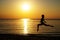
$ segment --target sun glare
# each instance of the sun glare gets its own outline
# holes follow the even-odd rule
[[[23,10],[29,10],[29,8],[30,8],[28,4],[23,4],[22,7]]]
[[[24,24],[24,34],[27,34],[28,32],[28,25],[27,27],[28,23],[28,20],[30,19],[22,19]]]

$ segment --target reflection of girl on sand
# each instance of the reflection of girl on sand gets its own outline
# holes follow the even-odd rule
[[[46,21],[44,19],[44,15],[42,15],[41,22],[40,20],[41,24],[38,24],[37,27],[37,31],[39,31],[39,26],[43,25],[53,27],[55,27],[44,23],[46,23]]]

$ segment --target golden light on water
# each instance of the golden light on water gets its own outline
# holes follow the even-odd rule
[[[24,23],[24,33],[27,33],[27,20],[25,18]]]
[[[27,34],[28,32],[28,20],[30,19],[22,19],[24,24],[24,34]]]

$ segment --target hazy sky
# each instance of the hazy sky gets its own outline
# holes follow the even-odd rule
[[[60,19],[60,0],[0,0],[0,18],[26,18],[39,19],[41,18],[41,14],[44,14],[45,16],[45,18],[52,19]],[[22,10],[22,5],[25,3],[29,5],[29,10]]]

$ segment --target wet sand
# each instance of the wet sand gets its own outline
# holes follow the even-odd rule
[[[58,34],[59,35],[53,34],[49,35],[51,34],[29,34],[25,35],[13,34],[0,34],[0,39],[3,40],[30,40],[28,39],[33,40],[56,40],[60,39],[60,35]]]

